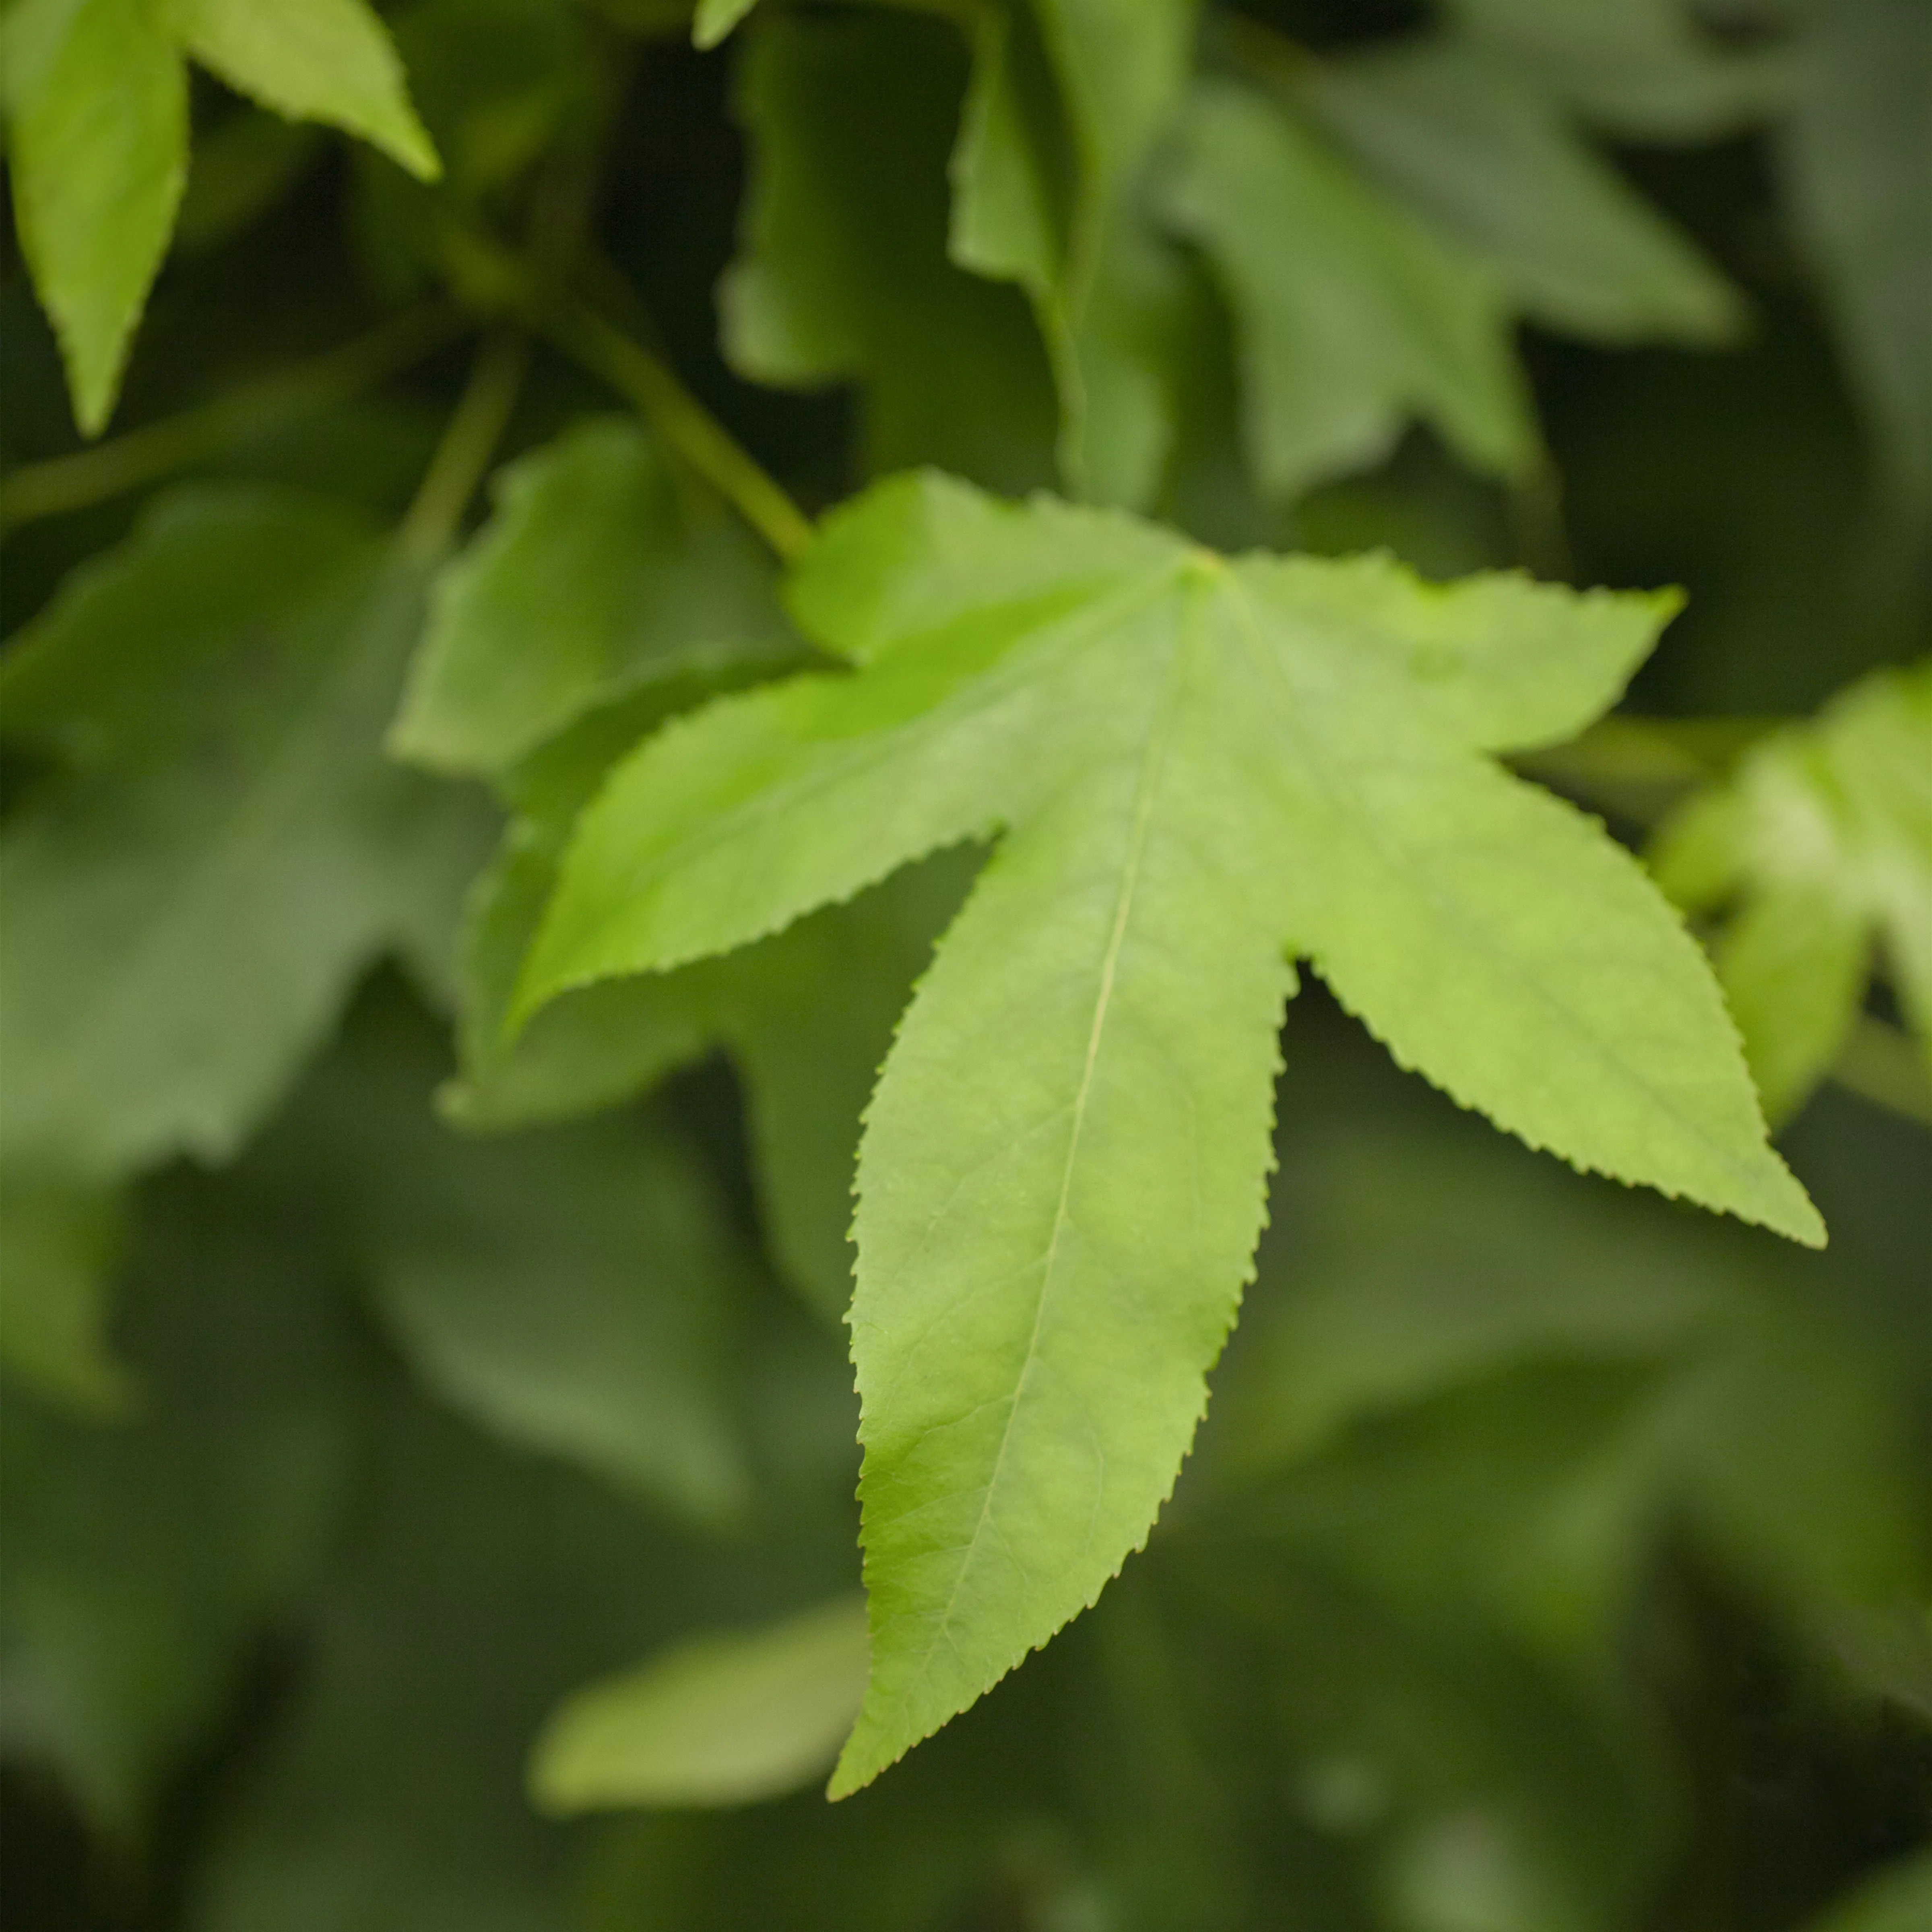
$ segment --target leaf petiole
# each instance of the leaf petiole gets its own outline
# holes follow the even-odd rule
[[[439,302],[413,309],[306,363],[269,374],[201,405],[73,454],[22,466],[0,481],[0,533],[44,518],[85,508],[193,466],[250,436],[339,406],[423,358],[470,326],[458,310]]]

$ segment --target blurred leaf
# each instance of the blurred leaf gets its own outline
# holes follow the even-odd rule
[[[1932,115],[1926,112],[1927,74],[1932,71],[1932,14],[1917,0],[1808,0],[1798,10],[1799,84],[1785,146],[1797,215],[1843,344],[1845,357],[1891,478],[1908,506],[1921,518],[1932,517]]]
[[[544,1811],[562,1814],[593,1808],[726,1805],[754,1802],[798,1789],[830,1769],[864,1696],[868,1648],[864,1598],[855,1594],[754,1632],[688,1637],[637,1669],[574,1692],[553,1716],[536,1745],[530,1773],[534,1801]]]
[[[130,1412],[136,1395],[134,1379],[108,1344],[110,1276],[121,1248],[121,1203],[114,1192],[34,1180],[10,1172],[0,1174],[0,1364],[34,1391],[98,1420],[117,1419]]]
[[[362,0],[164,0],[167,26],[186,50],[235,88],[288,118],[328,122],[374,143],[420,179],[434,179],[441,164],[409,100],[400,64],[382,21]]]
[[[574,986],[732,950],[946,844],[1010,827],[907,1011],[868,1114],[858,1187],[859,1286],[851,1316],[862,1393],[874,1678],[834,1790],[855,1789],[965,1706],[1094,1598],[1148,1528],[1190,1438],[1258,1232],[1279,1022],[1304,953],[1405,1060],[1537,1146],[1819,1239],[1810,1204],[1769,1150],[1714,986],[1686,938],[1623,856],[1551,800],[1502,776],[1483,752],[1567,734],[1619,689],[1670,608],[1668,599],[1588,598],[1500,577],[1436,590],[1382,559],[1222,561],[1147,525],[1039,500],[1019,509],[927,476],[881,484],[830,525],[790,586],[794,613],[856,674],[808,676],[715,704],[662,733],[620,766],[580,821],[510,1012],[513,1024]]]
[[[1374,464],[1390,452],[1412,414],[1430,422],[1465,461],[1486,472],[1518,474],[1535,460],[1536,436],[1498,298],[1484,274],[1447,250],[1413,218],[1386,200],[1303,129],[1285,106],[1227,82],[1200,83],[1160,197],[1168,219],[1204,250],[1234,313],[1244,379],[1245,442],[1264,488],[1286,498],[1331,475]]]
[[[125,1843],[140,1838],[162,1784],[212,1734],[261,1634],[310,1581],[338,1524],[350,1456],[347,1340],[315,1257],[249,1206],[199,1177],[181,1175],[143,1192],[122,1324],[128,1361],[141,1378],[141,1414],[126,1426],[100,1430],[12,1397],[4,1405],[8,1557],[0,1588],[5,1628],[8,1748],[54,1763],[98,1827]]]
[[[1184,266],[1140,216],[1134,194],[1148,146],[1178,98],[1186,77],[1195,10],[1191,0],[1103,0],[1098,6],[1054,0],[991,0],[966,19],[974,44],[974,68],[950,170],[955,188],[950,248],[953,260],[984,275],[1016,281],[1027,290],[1054,370],[1061,408],[1060,467],[1076,494],[1143,508],[1152,496],[1174,432],[1175,357],[1180,351]]]
[[[454,1136],[434,1118],[430,1096],[445,1064],[440,1041],[414,1015],[364,1012],[257,1160],[272,1162],[292,1196],[327,1190],[403,1353],[442,1398],[506,1440],[568,1458],[643,1495],[716,1524],[742,1514],[749,1478],[722,1388],[728,1320],[746,1265],[724,1229],[722,1206],[701,1168],[662,1123],[632,1116],[484,1143]]]
[[[240,487],[184,490],[158,503],[125,544],[79,575],[10,650],[1,686],[9,733],[63,756],[71,770],[6,829],[0,860],[9,914],[1,948],[7,1158],[102,1178],[184,1150],[225,1159],[274,1105],[368,961],[394,948],[431,970],[484,828],[471,800],[385,764],[379,744],[420,619],[422,572],[328,504]]]
[[[76,421],[85,434],[98,434],[112,413],[133,333],[168,244],[188,169],[188,100],[186,68],[146,0],[22,0],[6,14],[3,35],[10,166],[20,246],[62,346]]]
[[[1828,1070],[1851,1034],[1877,948],[1932,1070],[1932,661],[1907,670],[1876,672],[1840,696],[1814,722],[1785,728],[1747,753],[1734,778],[1696,795],[1660,830],[1650,862],[1666,892],[1694,912],[1740,908],[1714,946],[1714,958],[1768,1114],[1779,1120],[1796,1111]]]
[[[1609,130],[1643,140],[1702,140],[1734,132],[1782,106],[1789,93],[1789,70],[1778,49],[1729,50],[1706,32],[1682,0],[1443,0],[1450,14],[1471,36],[1520,62]]]
[[[772,596],[770,566],[740,526],[674,475],[646,432],[626,418],[588,421],[500,473],[492,521],[436,580],[428,626],[391,740],[398,754],[440,770],[496,774],[590,710],[651,679],[723,672],[727,662],[764,656],[780,662],[790,641]]]
[[[719,290],[724,348],[739,373],[760,382],[805,388],[850,380],[864,383],[862,459],[874,472],[928,461],[1004,489],[1019,490],[1052,480],[1055,415],[1051,374],[1024,302],[1016,290],[986,284],[948,261],[947,148],[966,79],[964,54],[946,26],[889,14],[828,19],[763,14],[751,26],[739,58],[737,108],[753,156],[740,253]]]
[[[1742,298],[1696,250],[1567,126],[1561,110],[1522,73],[1476,46],[1440,41],[1414,43],[1306,68],[1298,93],[1319,122],[1372,176],[1451,240],[1483,260],[1527,315],[1553,328],[1619,344],[1657,338],[1709,346],[1736,340],[1744,321]]]
[[[756,0],[698,0],[692,32],[694,44],[700,49],[709,49],[722,42],[754,5]]]

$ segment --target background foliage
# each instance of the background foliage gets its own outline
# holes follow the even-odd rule
[[[4,303],[0,1196],[6,1546],[0,1668],[10,1923],[194,1931],[1311,1926],[1376,1932],[1899,1932],[1932,1917],[1932,13],[1919,0],[962,0],[929,7],[674,0],[14,0],[3,17],[14,229]],[[1780,1148],[1832,1232],[1825,1252],[1571,1172],[1401,1072],[1312,976],[1288,1012],[1257,1277],[1172,1500],[1090,1611],[902,1763],[829,1808],[820,1783],[858,1708],[857,1408],[842,1327],[858,1123],[909,992],[958,910],[979,856],[969,845],[920,862],[758,943],[656,974],[694,901],[506,1033],[559,872],[592,878],[598,830],[672,822],[680,768],[715,788],[741,754],[734,720],[817,701],[767,694],[628,755],[669,719],[806,668],[829,646],[888,669],[895,607],[849,598],[837,558],[928,556],[886,485],[833,530],[886,532],[793,579],[816,515],[892,471],[930,464],[988,490],[1140,511],[1193,544],[1328,555],[1391,550],[1428,579],[1518,566],[1554,583],[1682,585],[1688,602],[1622,707],[1566,743],[1502,729],[1516,770],[1606,815],[1708,944]],[[953,484],[919,485],[965,608],[1042,557],[1171,540],[1043,507],[996,518]],[[1369,749],[1424,742],[1402,698],[1325,714]],[[1103,751],[1126,673],[1054,688]],[[884,840],[924,808],[921,766],[850,818]],[[939,1136],[970,1110],[889,1082],[878,1108]],[[822,855],[776,820],[788,918]],[[1596,900],[1516,888],[1560,940]]]

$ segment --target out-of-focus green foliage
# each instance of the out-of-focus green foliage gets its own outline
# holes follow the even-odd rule
[[[0,1023],[0,1910],[34,1932],[1916,1932],[1932,1829],[1932,723],[1930,14],[1916,0],[11,0],[0,20],[16,237],[1,298]]]

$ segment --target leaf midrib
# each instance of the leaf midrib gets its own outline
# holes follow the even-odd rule
[[[1071,1188],[1079,1158],[1085,1114],[1149,832],[1180,676],[1196,640],[1194,627],[1184,626],[1166,673],[1166,685],[1142,754],[1135,801],[1135,816],[1112,927],[1103,958],[1084,1060],[1076,1095],[1052,1228],[1040,1268],[1040,1283],[1025,1355],[1009,1400],[1007,1416],[984,1490],[980,1516],[961,1555],[955,1581],[934,1636],[925,1648],[916,1674],[894,1701],[901,1708],[916,1695],[942,1644],[949,1643],[959,1596],[991,1523],[994,1498],[1027,1388],[1040,1360],[1040,1344],[1060,1244],[1068,1225]],[[1171,568],[1163,573],[1163,589],[1178,574]]]

